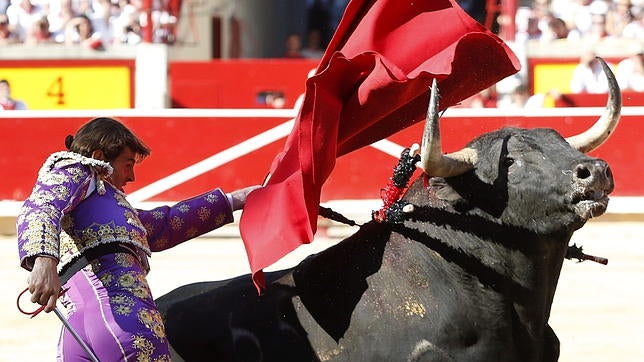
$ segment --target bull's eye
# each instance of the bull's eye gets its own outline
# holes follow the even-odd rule
[[[509,168],[513,163],[514,165],[515,160],[514,159],[510,157],[506,157],[505,159],[504,157],[503,163],[504,167]]]

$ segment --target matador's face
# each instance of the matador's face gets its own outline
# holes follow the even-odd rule
[[[122,153],[113,160],[109,162],[113,168],[113,173],[107,180],[118,189],[124,192],[124,186],[129,182],[133,182],[135,179],[135,173],[134,169],[136,164],[137,156],[129,147],[126,147]]]

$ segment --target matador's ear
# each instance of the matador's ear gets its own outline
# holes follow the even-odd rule
[[[107,161],[104,154],[102,150],[96,150],[92,152],[91,157],[95,159],[107,162]]]

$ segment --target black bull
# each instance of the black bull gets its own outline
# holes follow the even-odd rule
[[[263,296],[258,296],[248,274],[226,281],[195,283],[178,288],[157,300],[176,361],[536,361],[557,361],[559,354],[559,341],[547,322],[559,275],[573,233],[590,218],[604,213],[615,182],[607,162],[584,154],[600,146],[614,130],[620,117],[621,97],[614,77],[607,64],[601,59],[610,87],[606,111],[589,130],[565,139],[552,129],[531,129],[506,128],[477,137],[462,150],[445,155],[440,144],[438,120],[438,95],[434,81],[419,164],[427,173],[415,180],[389,218],[367,222],[353,235],[330,248],[308,258],[293,268],[267,274],[268,288]]]
[[[603,213],[614,185],[612,175],[606,162],[589,156],[573,148],[554,130],[507,128],[480,136],[467,146],[480,154],[474,168],[458,176],[426,178],[422,176],[413,182],[402,200],[415,207],[398,223],[372,221],[364,225],[353,235],[330,248],[306,259],[292,269],[267,274],[268,290],[259,297],[248,275],[224,281],[196,283],[179,288],[157,299],[177,361],[452,361],[556,361],[559,353],[558,338],[547,323],[558,278],[570,238],[589,218]]]

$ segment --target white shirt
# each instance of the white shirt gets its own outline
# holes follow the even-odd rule
[[[616,78],[621,89],[626,90],[640,92],[644,92],[644,73],[641,65],[638,70],[638,68],[634,58],[626,58],[618,63],[616,71]]]
[[[599,62],[593,62],[591,67],[585,64],[578,64],[573,72],[573,74],[570,85],[570,89],[572,93],[592,93],[596,94],[608,92],[608,82],[606,77],[603,73],[603,70]]]

